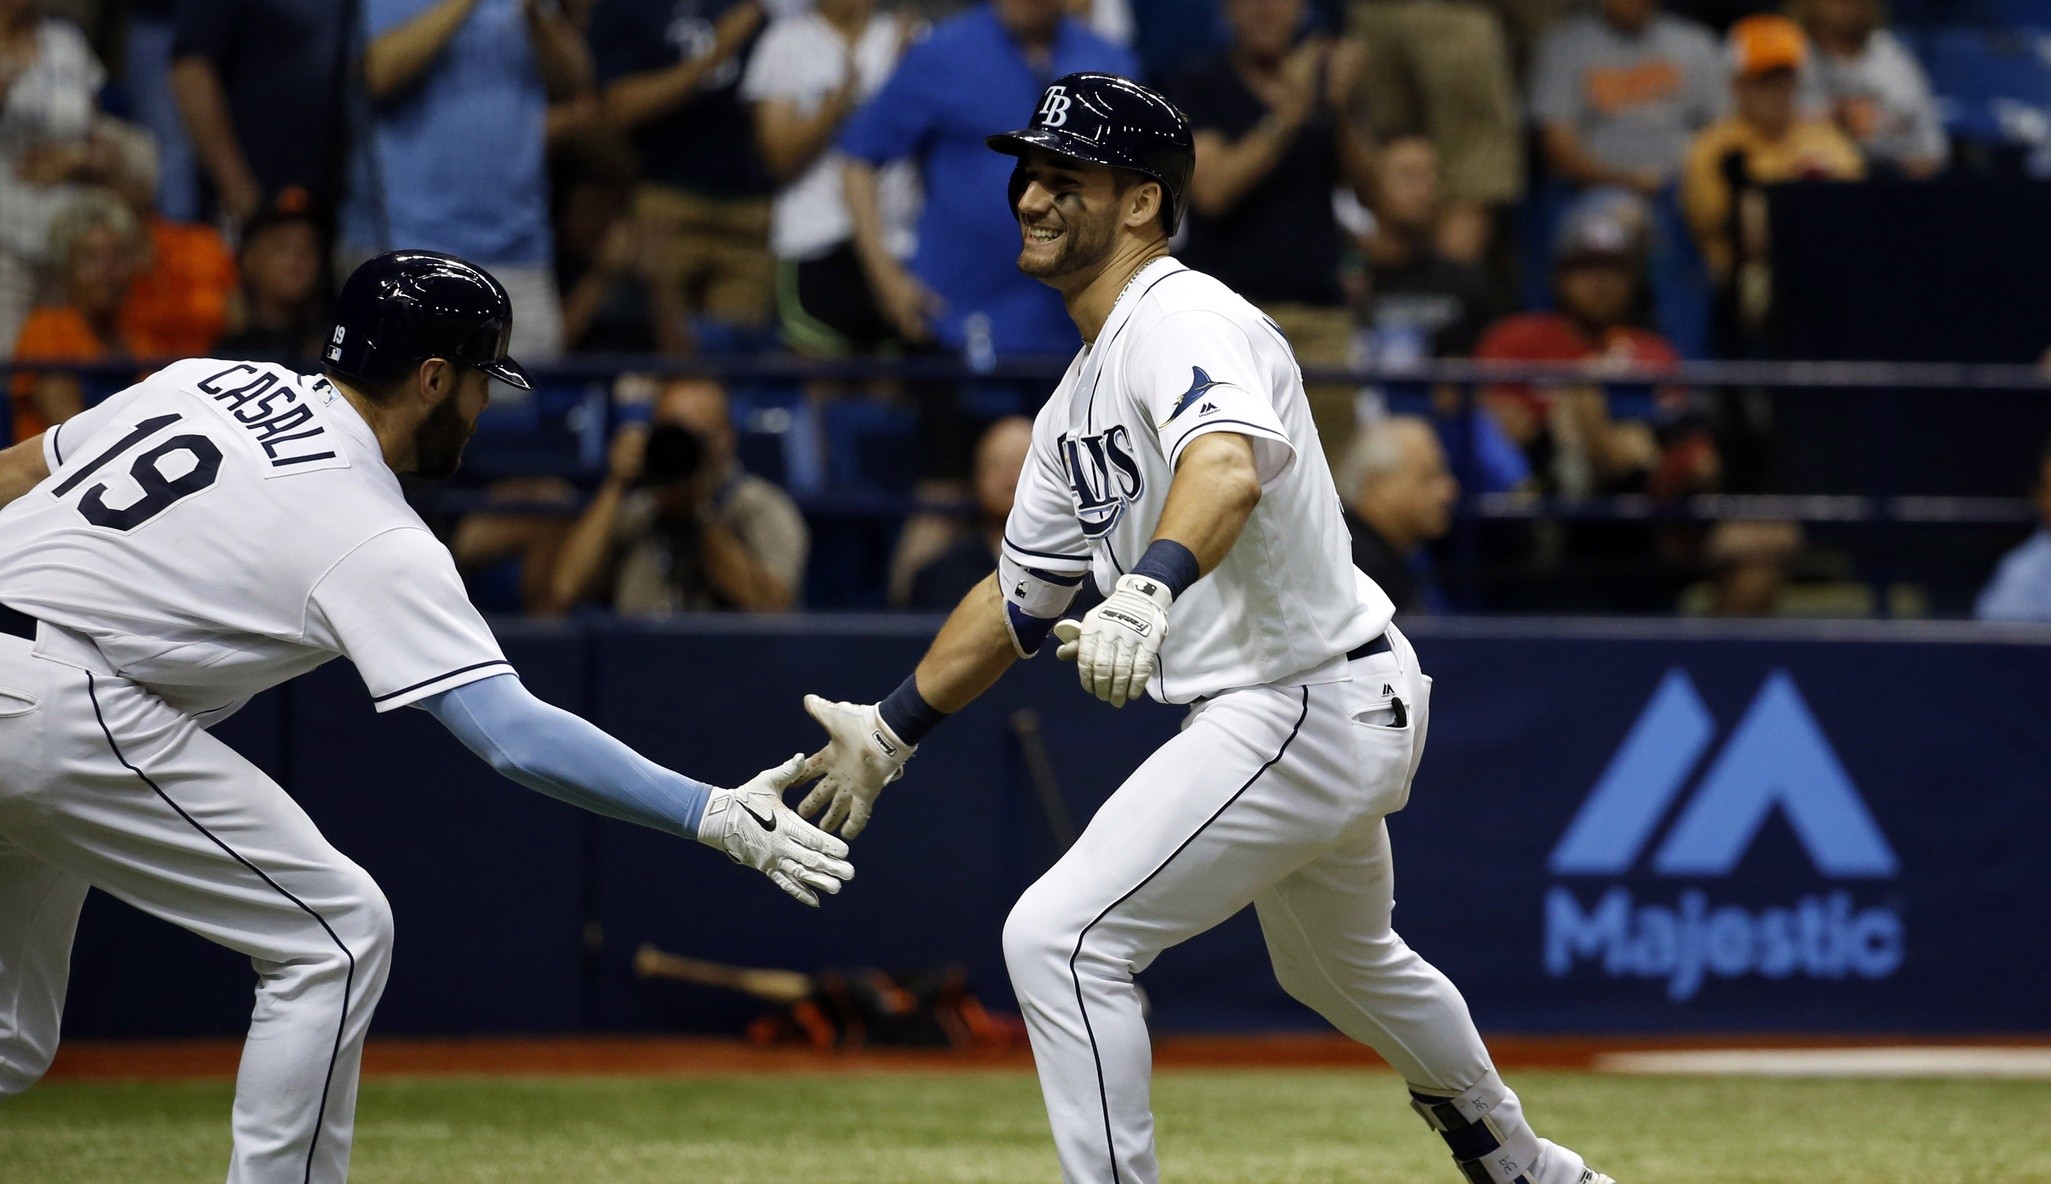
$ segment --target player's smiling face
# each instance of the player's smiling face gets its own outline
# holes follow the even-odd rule
[[[1084,163],[1041,149],[1031,149],[1018,166],[1023,183],[1015,207],[1023,241],[1017,267],[1027,274],[1044,281],[1053,282],[1100,267],[1113,249],[1119,218],[1121,194],[1116,173],[1109,167]]]

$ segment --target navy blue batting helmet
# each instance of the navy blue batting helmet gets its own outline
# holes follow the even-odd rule
[[[1173,234],[1186,207],[1186,194],[1194,168],[1194,146],[1189,120],[1183,112],[1159,93],[1134,81],[1105,73],[1084,72],[1062,76],[1046,87],[1028,128],[988,137],[986,145],[999,152],[1023,158],[1029,148],[1041,148],[1073,159],[1135,171],[1158,182],[1163,187],[1169,233]],[[1013,212],[1023,187],[1014,181],[1010,195]]]
[[[374,383],[402,377],[428,358],[440,358],[475,368],[521,389],[533,389],[525,370],[507,354],[514,312],[506,289],[486,271],[458,257],[426,250],[387,252],[364,263],[345,281],[336,303],[334,322],[322,357],[327,369],[341,376]]]

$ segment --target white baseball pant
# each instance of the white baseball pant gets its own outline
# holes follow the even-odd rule
[[[1384,817],[1404,805],[1424,746],[1430,687],[1407,640],[1391,628],[1392,651],[1353,660],[1350,681],[1228,691],[1193,709],[1180,734],[1150,756],[1104,804],[1074,847],[1018,900],[1003,933],[1007,963],[1029,1030],[1062,1171],[1067,1184],[1153,1184],[1158,1178],[1150,1103],[1151,1049],[1133,979],[1161,953],[1255,904],[1280,984],[1347,1035],[1377,1050],[1418,1092],[1461,1100],[1490,1117],[1504,1143],[1527,1149],[1534,1144],[1514,1095],[1503,1087],[1458,990],[1392,931],[1392,863]],[[1401,727],[1384,687],[1403,703]]]
[[[328,844],[305,813],[273,780],[162,700],[128,680],[35,657],[25,640],[0,635],[0,1098],[21,1092],[42,1076],[56,1050],[72,938],[86,889],[92,886],[251,958],[258,977],[254,1013],[237,1078],[229,1184],[339,1184],[347,1176],[362,1041],[386,978],[392,939],[390,908],[371,876]]]

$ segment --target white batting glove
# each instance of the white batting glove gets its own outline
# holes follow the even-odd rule
[[[762,772],[738,789],[714,789],[700,820],[698,841],[725,852],[731,859],[764,872],[779,888],[803,903],[817,908],[820,892],[835,894],[853,875],[846,844],[809,824],[783,803],[782,792],[801,779],[807,766],[803,754],[797,754],[776,768]]]
[[[1157,656],[1166,632],[1173,595],[1162,582],[1150,576],[1128,574],[1119,578],[1110,597],[1084,615],[1080,625],[1070,619],[1057,622],[1053,631],[1061,644],[1057,651],[1058,659],[1077,661],[1079,679],[1085,690],[1116,707],[1143,696],[1157,665]]]
[[[801,802],[797,811],[808,818],[824,810],[818,825],[827,832],[837,828],[844,838],[853,839],[864,829],[883,786],[903,775],[903,767],[917,748],[901,740],[883,720],[877,706],[825,700],[814,694],[804,698],[805,710],[829,733],[828,745],[809,759],[806,774],[823,778]]]

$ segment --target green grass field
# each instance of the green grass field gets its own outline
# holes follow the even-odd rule
[[[352,1179],[360,1184],[668,1184],[1054,1184],[1058,1179],[1033,1078],[1017,1073],[677,1077],[372,1079],[363,1090]],[[1787,1182],[1938,1184],[2051,1182],[2051,1082],[1650,1079],[1528,1072],[1513,1077],[1542,1131],[1582,1149],[1625,1184],[1781,1184]],[[1455,1184],[1460,1179],[1387,1074],[1344,1071],[1182,1071],[1162,1073],[1156,1091],[1164,1177],[1171,1184]],[[212,1082],[168,1085],[49,1083],[0,1106],[0,1178],[11,1184],[217,1184],[224,1173],[230,1086]]]

